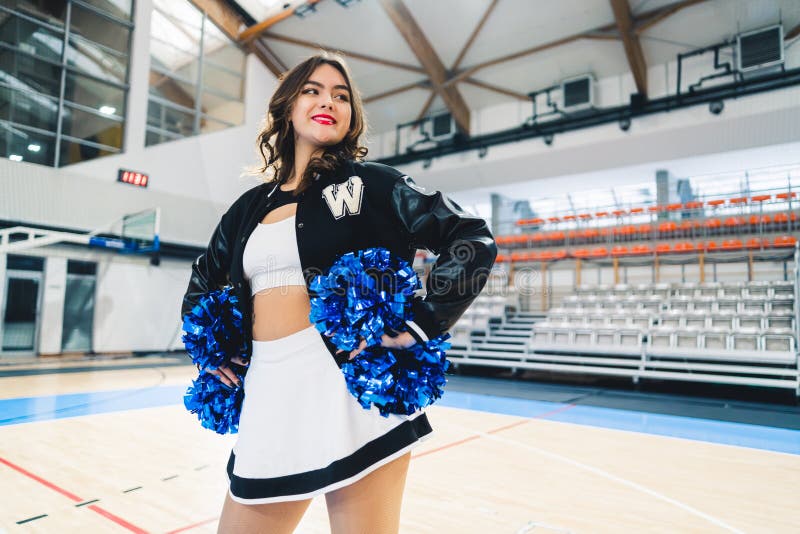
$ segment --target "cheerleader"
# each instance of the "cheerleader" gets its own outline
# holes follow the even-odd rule
[[[264,128],[257,137],[266,181],[244,193],[222,217],[204,253],[194,262],[181,313],[186,315],[206,292],[231,284],[241,307],[247,358],[232,360],[247,369],[238,434],[226,468],[230,482],[219,524],[219,533],[293,533],[314,496],[325,495],[332,533],[398,533],[402,498],[412,449],[433,432],[423,408],[410,415],[381,415],[376,408],[365,410],[347,388],[341,366],[366,348],[366,340],[350,352],[340,350],[310,322],[310,283],[345,253],[381,246],[411,264],[418,247],[439,255],[426,281],[426,297],[416,296],[411,305],[412,317],[403,328],[382,336],[382,347],[407,348],[446,333],[483,288],[498,250],[483,219],[470,215],[438,191],[427,191],[395,168],[362,161],[368,150],[360,145],[367,126],[362,101],[343,58],[326,52],[309,58],[283,75],[269,105]],[[226,385],[240,384],[230,365],[212,372]]]

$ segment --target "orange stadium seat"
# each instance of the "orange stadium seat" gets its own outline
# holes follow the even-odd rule
[[[615,257],[624,256],[628,255],[629,251],[629,250],[627,246],[623,246],[617,245],[619,246],[614,246],[611,250],[611,255]]]
[[[751,197],[751,202],[762,202],[770,200],[773,196],[768,194],[766,195],[758,195]]]
[[[631,247],[630,252],[633,255],[647,255],[652,254],[652,248],[648,245],[641,244],[643,245],[635,245]]]
[[[516,244],[527,244],[531,236],[531,234],[518,234],[520,235],[513,236],[513,242]]]
[[[660,243],[656,245],[656,249],[655,249],[657,253],[667,253],[671,252],[671,245],[668,243]]]
[[[672,203],[674,204],[670,204],[666,205],[666,210],[669,211],[678,211],[684,208],[682,203]]]
[[[604,217],[608,215],[608,212],[604,211],[599,211],[601,212],[596,212],[595,215],[597,217]]]
[[[708,219],[703,223],[706,228],[712,230],[721,228],[721,222],[719,219],[715,218],[710,218],[712,219]]]
[[[768,215],[751,215],[749,219],[752,226],[759,224],[768,224],[772,222],[772,218]]]
[[[723,225],[728,229],[733,229],[746,223],[746,221],[744,217],[733,216],[735,217],[727,217],[724,221]]]
[[[671,221],[668,221],[659,223],[658,228],[659,233],[670,233],[674,232],[677,228],[676,223]]]
[[[751,238],[747,240],[745,247],[749,249],[758,249],[765,248],[769,247],[769,240],[767,239]]]
[[[792,247],[796,244],[797,240],[794,236],[778,236],[774,238],[773,245],[776,247]]]
[[[739,250],[743,248],[743,244],[741,240],[737,239],[729,239],[722,242],[721,248],[724,250]]]
[[[714,207],[722,205],[725,203],[725,199],[714,199],[716,200],[711,200],[706,202],[706,205]]]
[[[638,233],[641,235],[650,235],[652,232],[652,225],[648,224],[643,224],[638,226]]]
[[[564,259],[568,257],[568,253],[565,249],[560,249],[555,251],[554,250],[553,255],[554,259]]]
[[[510,258],[507,256],[502,254],[498,254],[496,257],[496,262],[502,263],[505,262],[510,261]]]
[[[674,245],[674,252],[695,252],[695,245],[691,242],[680,242]]]
[[[572,221],[576,220],[576,215],[574,215],[568,214],[570,215],[565,215],[561,218],[566,221]]]
[[[518,261],[522,261],[527,258],[528,253],[524,252],[515,252],[511,254],[511,260],[515,262]]]
[[[608,250],[604,247],[597,247],[593,249],[591,249],[590,253],[591,257],[595,258],[606,257],[608,254]]]
[[[703,207],[703,202],[697,201],[691,201],[684,204],[684,207],[689,210],[694,210],[699,209]]]
[[[702,247],[702,249],[706,251],[711,252],[718,250],[718,244],[714,241],[710,241],[703,243],[699,243],[698,248]]]
[[[577,258],[585,258],[589,257],[590,253],[588,249],[582,248],[578,248],[580,249],[575,249],[571,251],[571,253],[572,257]]]
[[[776,199],[784,200],[785,201],[789,199],[790,198],[796,198],[796,195],[797,196],[795,192],[786,192],[782,193],[776,194]]]
[[[634,207],[636,208],[631,208],[630,211],[631,214],[637,214],[642,213],[644,212],[644,208],[640,207]]]
[[[729,204],[736,205],[742,204],[746,204],[748,199],[746,198],[748,197],[735,197],[729,199]]]

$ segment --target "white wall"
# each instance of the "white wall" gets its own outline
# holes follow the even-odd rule
[[[62,333],[67,273],[67,259],[62,257],[52,257],[45,260],[44,273],[44,292],[42,300],[42,309],[40,313],[40,326],[39,353],[44,354],[57,354],[61,352]]]

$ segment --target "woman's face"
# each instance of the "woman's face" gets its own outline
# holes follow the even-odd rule
[[[313,149],[334,145],[342,141],[350,127],[350,122],[352,113],[349,89],[341,73],[331,65],[323,64],[318,67],[304,84],[292,107],[291,118],[294,130],[295,147],[308,143]]]

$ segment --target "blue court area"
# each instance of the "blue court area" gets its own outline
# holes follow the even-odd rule
[[[438,405],[456,408],[533,418],[539,418],[568,423],[681,438],[795,454],[800,454],[800,430],[672,415],[657,414],[640,411],[560,403],[464,392],[450,390],[438,401]],[[100,391],[96,392],[9,399],[0,400],[0,426],[144,408],[181,404],[186,386],[163,386],[142,389]]]

